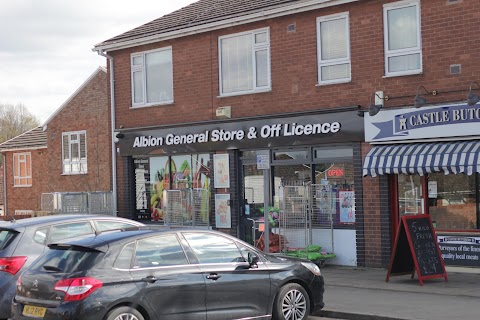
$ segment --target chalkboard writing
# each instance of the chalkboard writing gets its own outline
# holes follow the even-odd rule
[[[419,267],[420,275],[424,276],[440,274],[444,274],[444,269],[441,256],[429,216],[423,216],[409,219],[406,219],[407,229],[411,239],[414,254]]]
[[[430,216],[421,214],[423,215],[406,216],[402,216],[398,228],[386,281],[388,281],[391,275],[400,275],[411,274],[412,279],[416,270],[421,285],[423,285],[423,279],[429,279],[443,277],[448,281],[442,257],[438,245]]]

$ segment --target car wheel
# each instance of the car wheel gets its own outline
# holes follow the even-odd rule
[[[124,306],[126,307],[120,307],[112,310],[107,314],[106,319],[107,320],[145,320],[141,313],[135,309],[130,307]]]
[[[308,318],[310,307],[310,300],[308,295],[304,288],[300,285],[295,283],[291,283],[282,287],[279,291],[275,299],[273,311],[273,320],[305,320]]]

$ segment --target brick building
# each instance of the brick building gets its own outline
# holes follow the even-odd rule
[[[0,158],[0,161],[0,200],[0,214],[3,215],[4,213],[4,174],[3,169],[4,171],[3,161],[2,163]]]
[[[376,144],[398,145],[417,145],[421,142],[437,143],[441,140],[458,140],[454,130],[440,139],[424,134],[411,139],[403,133],[393,140],[384,137],[378,142],[375,121],[395,110],[412,111],[415,97],[424,104],[420,110],[463,103],[480,69],[479,53],[472,41],[479,15],[476,1],[381,1],[329,0],[221,1],[200,0],[186,7],[96,45],[94,51],[107,56],[114,83],[112,99],[115,116],[115,130],[119,139],[116,158],[119,215],[163,222],[209,225],[248,240],[252,221],[261,219],[263,207],[282,210],[280,221],[273,228],[286,237],[290,247],[315,243],[336,254],[334,263],[346,265],[387,266],[399,219],[402,214],[428,212],[432,200],[426,195],[428,184],[427,175],[414,174],[401,174],[393,169],[387,172],[375,164],[384,160],[364,161],[385,150]],[[478,173],[474,169],[468,181],[458,183],[476,197],[470,212],[472,224],[443,230],[470,234],[478,230]],[[176,195],[181,198],[183,190],[197,189],[207,190],[207,196],[200,196],[201,207],[208,198],[208,213],[192,211],[187,205],[178,213],[171,205]],[[462,139],[475,140],[476,132],[468,131]],[[416,210],[404,210],[408,201],[414,201]],[[407,163],[409,158],[395,157]]]
[[[65,205],[74,198],[81,198],[80,194],[90,192],[99,192],[111,194],[112,187],[111,176],[111,146],[108,95],[108,83],[106,69],[99,67],[43,125],[9,140],[0,145],[0,151],[3,157],[5,166],[5,191],[1,193],[5,196],[5,212],[10,215],[29,216],[43,210],[58,212],[65,212]],[[71,207],[70,211],[80,209]]]

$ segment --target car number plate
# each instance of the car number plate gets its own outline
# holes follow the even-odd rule
[[[27,305],[25,305],[23,309],[23,311],[22,315],[25,316],[29,316],[38,318],[42,318],[44,317],[46,312],[46,308],[33,306]]]

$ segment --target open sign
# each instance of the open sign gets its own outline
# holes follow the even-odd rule
[[[327,176],[332,178],[339,177],[343,177],[344,175],[344,170],[342,169],[331,169],[327,171]]]

